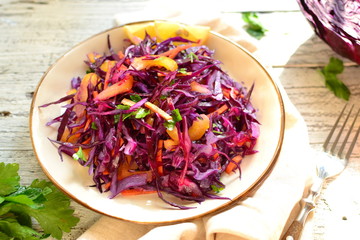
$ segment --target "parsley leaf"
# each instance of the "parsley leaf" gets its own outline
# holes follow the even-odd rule
[[[223,187],[219,187],[215,185],[212,185],[210,186],[212,190],[214,193],[218,193],[224,189]]]
[[[323,76],[324,76],[325,80],[325,86],[333,92],[337,97],[347,100],[349,100],[350,95],[350,91],[347,87],[337,76],[339,74],[343,72],[344,68],[344,66],[342,60],[332,57],[331,57],[328,64],[323,68],[320,71]]]
[[[130,107],[131,106],[125,105],[120,104],[116,106],[116,109],[127,110],[131,109],[130,108]]]
[[[140,119],[146,117],[149,113],[150,115],[150,111],[149,109],[139,108],[138,110],[133,113],[135,113],[135,117],[136,119]]]
[[[171,111],[173,112],[172,113],[171,115],[173,119],[171,120],[166,121],[164,122],[164,126],[170,131],[172,131],[174,129],[176,122],[178,122],[182,120],[182,117],[180,113],[179,109],[175,109]]]
[[[124,120],[133,116],[137,119],[140,119],[146,117],[149,113],[150,115],[150,111],[149,109],[145,109],[140,107],[141,108],[139,108],[135,111],[125,114],[123,114],[123,120]]]
[[[95,122],[91,122],[91,129],[96,130],[98,130],[98,128]]]
[[[19,224],[19,223],[16,218],[16,215],[11,215],[8,217],[0,220],[0,239],[4,240],[8,239],[11,240],[15,239],[13,237],[16,239],[37,240],[42,238],[42,234],[39,233],[30,227]]]
[[[257,39],[260,39],[265,36],[265,32],[267,31],[262,25],[256,13],[252,12],[245,12],[243,13],[242,14],[242,19],[247,23],[246,28],[246,30],[249,34]]]
[[[198,60],[198,56],[193,52],[190,52],[187,56],[187,58],[190,58],[190,62],[192,63],[195,61],[193,60]]]
[[[185,68],[182,68],[178,69],[178,72],[184,74],[188,73],[187,72],[187,69]]]
[[[130,99],[135,102],[139,102],[141,99],[141,97],[137,94],[132,94],[134,95],[130,95]]]
[[[28,214],[36,219],[44,230],[45,233],[49,233],[52,236],[57,239],[62,239],[62,231],[66,232],[70,232],[72,226],[75,226],[79,221],[79,219],[73,216],[74,210],[69,208],[70,202],[68,198],[59,190],[53,185],[49,182],[37,180],[34,180],[30,187],[43,189],[50,188],[51,192],[46,195],[46,201],[43,203],[44,207],[40,209],[35,209],[25,206],[24,205],[24,209]]]
[[[94,69],[90,68],[87,70],[86,69],[86,74],[93,73],[95,72]]]
[[[19,177],[17,171],[18,173],[19,166],[16,164],[10,164],[0,163],[0,196],[4,196],[9,194],[15,191],[19,186],[20,177]]]
[[[167,130],[172,131],[174,129],[176,122],[172,120],[168,120],[163,123],[165,127]]]
[[[73,211],[70,207],[70,200],[50,182],[37,180],[34,180],[29,187],[19,185],[20,178],[18,174],[19,164],[8,164],[0,163],[0,190],[2,190],[0,194],[0,239],[19,239],[36,240],[43,239],[51,235],[53,237],[61,240],[63,232],[70,232],[70,229],[78,223],[79,219],[73,216]],[[32,228],[32,218],[35,218],[45,233],[41,233]],[[7,183],[12,187],[4,191],[3,185]]]
[[[182,119],[182,117],[180,113],[179,109],[175,109],[173,110],[172,111],[172,115],[171,115],[174,121],[177,122],[181,121]]]
[[[72,155],[73,159],[77,161],[80,160],[87,161],[87,160],[81,147],[79,147],[78,151]]]

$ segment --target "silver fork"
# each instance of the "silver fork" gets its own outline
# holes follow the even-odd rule
[[[360,130],[360,125],[357,130],[346,153],[344,155],[344,151],[360,111],[360,109],[358,110],[350,127],[346,134],[342,144],[337,152],[336,149],[345,127],[349,119],[354,106],[352,106],[333,143],[332,146],[329,146],[330,141],[333,136],[335,131],[338,127],[340,120],[344,115],[347,105],[345,105],[325,141],[323,147],[324,152],[320,152],[316,154],[317,164],[317,177],[315,178],[309,194],[306,198],[302,199],[303,203],[303,207],[297,217],[284,235],[283,240],[296,240],[300,239],[303,227],[306,221],[308,215],[315,207],[317,198],[325,181],[329,178],[334,177],[341,173],[345,168],[356,143]]]

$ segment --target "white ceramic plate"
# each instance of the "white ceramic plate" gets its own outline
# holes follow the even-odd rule
[[[197,207],[195,209],[185,210],[174,209],[158,198],[157,194],[148,194],[139,196],[108,198],[108,194],[100,194],[96,188],[88,187],[93,184],[92,177],[88,175],[87,169],[81,166],[71,158],[64,155],[64,161],[61,162],[56,148],[47,138],[56,139],[57,130],[55,126],[49,127],[44,126],[48,121],[59,115],[61,110],[59,106],[55,105],[45,108],[38,108],[40,105],[54,101],[64,96],[70,88],[70,78],[77,76],[82,76],[88,67],[83,62],[88,52],[108,52],[107,43],[107,36],[110,35],[112,46],[115,50],[122,50],[125,35],[122,27],[117,27],[98,34],[77,45],[58,60],[43,76],[36,90],[31,107],[30,122],[31,139],[36,156],[43,170],[53,183],[76,201],[89,208],[100,213],[117,218],[140,223],[165,223],[189,220],[230,206],[233,201],[240,199],[256,188],[268,175],[275,163],[281,147],[284,133],[284,108],[280,93],[276,85],[262,65],[246,51],[238,45],[215,33],[211,34],[206,44],[215,51],[215,57],[223,62],[223,68],[237,81],[241,82],[248,87],[255,82],[255,86],[252,96],[252,104],[259,110],[257,117],[261,124],[259,137],[256,148],[259,152],[244,159],[242,163],[242,178],[240,182],[237,174],[223,176],[222,181],[226,184],[226,188],[221,192],[221,196],[226,196],[232,200],[207,200],[200,204],[194,203],[185,205]]]

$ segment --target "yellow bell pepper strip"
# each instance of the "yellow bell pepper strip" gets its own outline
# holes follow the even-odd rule
[[[113,68],[116,65],[116,61],[105,60],[100,67],[101,70],[105,72],[107,72]]]
[[[132,61],[131,65],[134,69],[139,70],[149,69],[153,67],[164,68],[170,71],[174,71],[178,69],[178,66],[175,60],[165,56],[155,55],[149,55],[147,56],[139,57],[135,57]]]
[[[143,105],[152,111],[158,114],[167,121],[172,120],[172,117],[160,108],[154,104],[151,103],[151,102],[147,102]],[[120,102],[125,105],[132,106],[136,103],[128,99],[125,98]]]
[[[91,52],[92,53],[87,54],[87,56],[89,60],[91,63],[95,63],[96,59],[101,57],[103,56],[97,53]]]
[[[119,94],[127,92],[131,90],[133,85],[133,78],[130,74],[126,74],[124,78],[118,82],[108,87],[98,94],[94,100],[97,101],[99,101],[106,100]]]

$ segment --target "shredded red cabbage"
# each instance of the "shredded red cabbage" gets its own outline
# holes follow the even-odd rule
[[[207,199],[228,199],[217,195],[218,191],[225,187],[220,178],[224,171],[233,172],[240,168],[241,159],[245,156],[255,153],[254,146],[259,135],[259,125],[250,98],[253,86],[248,90],[238,82],[234,81],[221,68],[221,62],[213,58],[214,52],[205,46],[194,45],[178,52],[169,61],[168,52],[191,42],[180,37],[172,38],[159,43],[148,36],[138,45],[130,45],[118,54],[113,50],[108,38],[109,54],[101,55],[94,53],[89,54],[86,63],[89,67],[89,72],[83,79],[76,77],[71,80],[72,89],[66,97],[40,107],[66,103],[64,113],[50,121],[47,125],[59,123],[57,139],[50,140],[57,145],[60,156],[64,153],[76,159],[81,165],[86,166],[99,192],[111,192],[110,197],[114,198],[120,194],[132,194],[156,191],[163,201],[177,208],[184,209],[189,207],[169,201],[163,193],[171,194],[183,200],[201,202]],[[111,91],[101,94],[105,90],[118,84],[119,88],[124,88],[126,80],[131,80],[130,88],[116,95],[108,95]],[[135,59],[154,64],[135,68]],[[167,120],[148,103],[156,106],[172,118]],[[176,70],[167,63],[172,60],[177,64]],[[123,100],[131,100],[132,105]],[[159,56],[166,56],[165,61]]]

